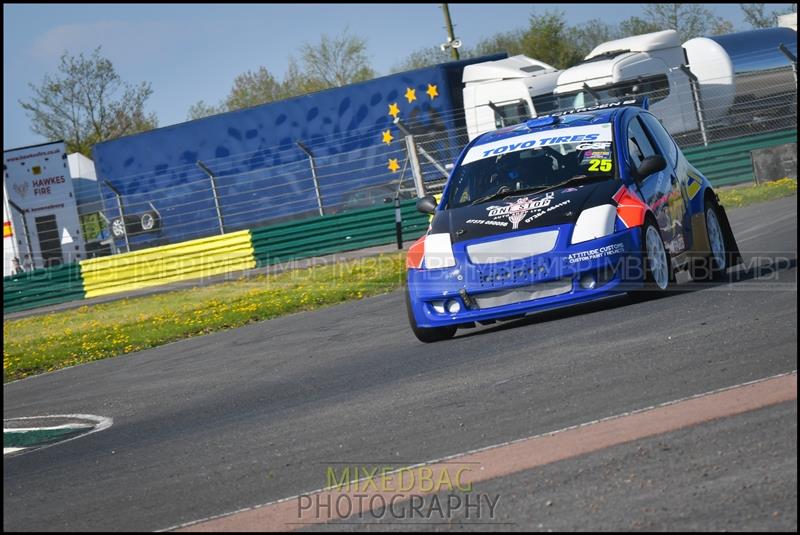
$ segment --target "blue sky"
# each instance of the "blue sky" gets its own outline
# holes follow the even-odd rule
[[[297,56],[302,44],[317,42],[321,34],[337,35],[347,27],[350,33],[366,39],[373,68],[383,75],[415,50],[445,42],[446,34],[440,4],[57,4],[4,5],[4,149],[48,141],[31,132],[29,120],[17,101],[30,98],[29,82],[39,84],[46,73],[55,73],[62,51],[90,53],[99,44],[125,82],[150,81],[154,92],[148,103],[148,110],[156,112],[161,127],[184,121],[190,105],[200,100],[215,104],[226,96],[236,75],[263,65],[281,79],[291,54]],[[525,27],[530,13],[562,10],[568,23],[575,25],[598,17],[611,24],[633,15],[642,15],[643,5],[617,4],[449,4],[456,34],[468,47],[495,33]],[[707,4],[709,9],[733,22],[736,29],[747,29],[738,4]],[[769,7],[785,9],[791,4],[776,4]]]

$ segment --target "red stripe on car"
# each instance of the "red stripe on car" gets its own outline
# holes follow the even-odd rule
[[[618,203],[617,212],[618,216],[625,226],[629,228],[642,225],[648,210],[648,206],[635,195],[630,192],[624,185],[612,198]]]
[[[408,269],[421,269],[424,256],[424,243],[426,236],[422,236],[413,244],[409,247],[406,264]]]

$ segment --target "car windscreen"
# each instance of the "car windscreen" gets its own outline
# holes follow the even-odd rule
[[[517,191],[532,192],[561,184],[574,178],[615,177],[612,128],[610,122],[594,125],[566,128],[526,134],[472,147],[452,175],[447,198],[447,208],[454,208],[471,204],[482,199],[505,193],[512,195]]]

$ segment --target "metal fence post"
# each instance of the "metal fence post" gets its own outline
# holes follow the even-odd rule
[[[708,146],[708,140],[706,131],[704,121],[697,78],[689,69],[686,65],[681,65],[680,68],[690,79],[690,85],[695,106],[695,109],[704,146]]]
[[[408,160],[411,164],[411,168],[415,186],[416,193],[418,198],[426,197],[426,191],[418,156],[418,152],[416,143],[414,137],[408,129],[400,122],[399,118],[395,118],[394,122],[404,135],[405,139],[408,156]]]
[[[211,182],[212,192],[220,230],[220,234],[225,234],[224,223],[217,188],[216,179],[212,171],[202,162],[198,160],[196,163],[199,168],[209,176]]]
[[[15,203],[9,199],[7,199],[9,206],[19,213],[22,218],[24,235],[25,235],[26,244],[34,269],[35,267],[34,252],[31,244],[29,229],[26,216],[24,210]]]
[[[409,161],[408,157],[404,163],[404,165],[398,183],[398,187],[394,197],[395,218],[396,236],[398,250],[402,250],[403,246],[402,223],[402,213],[400,201],[400,192],[404,178],[404,175]]]
[[[313,154],[299,139],[296,143],[299,148],[304,152],[309,159],[310,163],[313,183],[314,185],[317,203],[320,216],[324,216],[324,211],[320,187],[317,175],[315,161]]]
[[[791,64],[796,88],[797,90],[797,59],[782,42],[779,46],[779,50],[788,58]]]
[[[126,252],[130,252],[130,248],[127,231],[127,225],[125,219],[124,209],[122,201],[122,196],[118,189],[109,181],[104,179],[104,182],[109,189],[111,189],[115,196],[117,205],[124,231],[123,236],[126,249]],[[113,237],[113,231],[112,234]]]

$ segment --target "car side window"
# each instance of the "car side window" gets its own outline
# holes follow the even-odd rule
[[[639,115],[642,120],[649,131],[655,139],[656,143],[661,147],[663,154],[673,166],[677,163],[677,147],[669,133],[665,129],[661,123],[652,115],[647,113],[643,113]]]
[[[637,169],[644,159],[657,153],[649,139],[645,133],[638,118],[634,117],[630,122],[628,127],[627,136],[630,163],[633,169]]]

